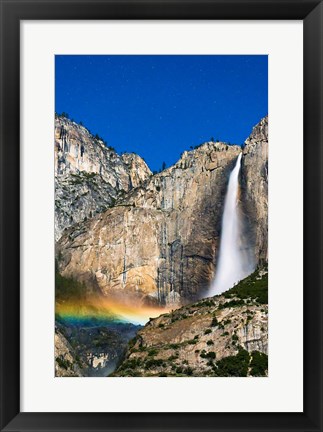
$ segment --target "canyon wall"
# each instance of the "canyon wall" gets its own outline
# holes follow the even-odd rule
[[[60,271],[64,276],[74,278],[85,283],[100,294],[117,298],[125,296],[146,304],[158,304],[174,306],[191,302],[205,295],[215,272],[224,200],[229,175],[241,150],[240,146],[231,146],[221,142],[208,142],[189,152],[185,151],[177,163],[160,173],[152,176],[149,169],[140,157],[132,154],[120,156],[89,135],[82,127],[60,119],[59,127],[69,128],[68,151],[66,155],[64,134],[57,129],[56,144],[56,179],[57,239],[56,254]],[[241,175],[241,204],[248,227],[246,237],[254,252],[257,261],[267,260],[267,154],[268,150],[267,131],[267,118],[255,127],[244,148]],[[79,183],[70,185],[74,180],[75,174]],[[84,145],[83,155],[81,149]]]
[[[134,153],[118,155],[114,149],[107,147],[100,138],[96,138],[83,126],[61,116],[56,116],[55,121],[55,221],[55,235],[56,241],[60,238],[64,230],[77,223],[92,217],[112,206],[120,193],[124,193],[141,184],[152,174],[143,159]]]
[[[87,283],[96,284],[102,293],[115,295],[132,294],[148,303],[177,304],[197,298],[198,294],[207,289],[214,274],[216,252],[218,248],[223,203],[228,176],[240,151],[239,146],[231,146],[221,143],[207,143],[192,152],[185,152],[175,165],[152,177],[142,186],[138,187],[116,200],[114,207],[82,224],[73,226],[59,241],[57,250],[60,257],[60,270],[64,276],[73,277]]]
[[[242,189],[241,200],[247,220],[247,227],[252,239],[251,243],[254,251],[256,263],[263,263],[268,261],[268,117],[265,117],[254,127],[250,137],[246,140],[243,152],[241,175],[241,181]]]

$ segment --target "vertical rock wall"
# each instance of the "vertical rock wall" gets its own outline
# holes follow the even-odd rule
[[[249,138],[246,140],[243,152],[242,169],[242,176],[241,180],[242,184],[242,202],[246,217],[255,255],[256,263],[263,263],[268,261],[268,117],[264,117],[254,128]]]
[[[124,193],[141,184],[152,174],[143,159],[135,154],[126,154],[119,156],[113,149],[106,146],[102,140],[96,138],[84,127],[64,117],[57,116],[55,120],[55,219],[55,237],[57,241],[66,228],[90,218],[112,206],[120,193]]]
[[[142,186],[135,189],[117,200],[113,208],[87,222],[84,226],[74,227],[63,236],[57,247],[61,258],[60,269],[64,275],[74,277],[86,282],[94,279],[102,292],[106,295],[133,295],[145,303],[178,304],[194,300],[207,289],[214,275],[221,223],[222,210],[228,177],[238,155],[241,150],[239,146],[228,146],[222,143],[206,143],[198,149],[184,153],[178,163],[159,174],[152,177]]]
[[[58,195],[65,185],[62,181],[65,171],[69,171],[69,175],[85,175],[80,169],[81,165],[93,170],[112,190],[109,196],[105,189],[100,196],[114,198],[108,209],[66,229],[57,244],[57,254],[60,272],[65,276],[80,280],[105,295],[148,304],[177,305],[191,302],[204,295],[214,276],[218,251],[224,200],[229,175],[242,148],[221,143],[209,142],[192,151],[184,152],[177,164],[152,177],[146,164],[137,155],[124,155],[120,157],[111,151],[102,149],[106,158],[103,163],[98,155],[98,160],[89,154],[82,163],[77,159],[58,154],[57,169]],[[257,263],[267,261],[268,229],[267,217],[268,197],[268,121],[266,117],[255,127],[244,148],[241,172],[241,196],[240,205],[244,213],[246,244],[250,244]],[[71,188],[70,195],[75,209],[75,192]],[[61,136],[58,140],[60,146],[65,145],[65,138]],[[76,148],[76,144],[70,144],[69,151]],[[85,182],[80,182],[80,188],[84,187]],[[96,198],[92,189],[91,198]]]

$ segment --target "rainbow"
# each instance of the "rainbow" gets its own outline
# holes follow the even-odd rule
[[[170,311],[170,309],[166,308],[126,304],[112,299],[108,299],[97,297],[92,298],[87,298],[86,300],[76,299],[63,302],[56,302],[55,312],[57,318],[74,324],[89,323],[100,323],[104,326],[104,323],[115,322],[125,323],[129,322],[136,325],[143,325],[147,323],[150,318],[155,318],[162,314]]]

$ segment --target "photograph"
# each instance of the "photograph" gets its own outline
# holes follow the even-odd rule
[[[55,349],[53,374],[57,377],[166,377],[173,378],[268,377],[268,278],[268,55],[110,55],[55,55],[54,155],[55,181],[55,327],[53,331]]]
[[[156,1],[70,0],[12,1],[0,0],[2,31],[0,88],[1,193],[0,365],[0,431],[97,432],[186,432],[322,432],[322,379],[323,181],[323,62],[322,39],[323,0],[290,0],[287,4],[276,0],[238,1],[175,0],[164,3]]]

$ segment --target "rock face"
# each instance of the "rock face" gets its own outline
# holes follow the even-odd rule
[[[209,142],[190,152],[185,152],[175,165],[150,178],[144,184],[117,198],[114,207],[84,223],[73,227],[61,238],[57,246],[57,253],[60,257],[59,264],[60,271],[64,276],[78,279],[89,284],[95,284],[104,295],[133,295],[145,303],[155,303],[171,305],[178,305],[198,298],[208,287],[213,277],[220,232],[223,203],[229,174],[241,149],[237,146],[229,146],[223,143]]]
[[[243,152],[244,156],[242,160],[242,176],[241,180],[242,186],[242,201],[245,212],[249,221],[248,227],[251,232],[252,242],[255,253],[256,263],[262,263],[268,261],[268,117],[264,117],[254,128],[249,138],[246,140]]]
[[[224,143],[208,142],[189,152],[184,152],[177,164],[152,177],[145,163],[138,156],[132,155],[119,156],[99,142],[93,140],[83,128],[59,118],[57,133],[57,184],[56,197],[58,233],[70,223],[75,224],[65,231],[57,244],[57,252],[59,271],[63,276],[77,279],[101,294],[118,298],[126,296],[138,300],[140,304],[177,306],[186,304],[204,296],[214,276],[220,235],[224,199],[229,175],[241,150],[240,146],[230,146]],[[266,117],[255,127],[244,148],[241,172],[241,203],[246,221],[246,239],[252,246],[257,262],[267,261],[267,211],[268,123]],[[79,182],[72,190],[64,184],[66,176],[71,183],[76,175]],[[95,216],[93,212],[101,212],[105,205],[110,208]],[[74,223],[87,217],[91,219],[79,223]],[[82,156],[81,145],[85,148]],[[68,142],[68,153],[65,147]]]
[[[66,228],[90,218],[112,206],[120,193],[124,193],[141,184],[152,175],[145,162],[137,154],[125,154],[120,156],[111,148],[107,147],[101,139],[93,137],[86,128],[73,122],[65,117],[56,116],[55,121],[55,235],[57,241]]]
[[[60,320],[56,322],[55,335],[55,376],[60,377],[75,377],[80,376],[105,377],[115,370],[116,364],[124,354],[129,340],[134,337],[140,327],[127,323],[115,323],[111,322],[101,326],[84,324],[80,325],[71,324]]]
[[[56,326],[55,331],[55,377],[79,377],[83,376],[82,371],[83,364],[80,360],[76,360],[77,356],[75,352],[70,344],[58,328]]]
[[[267,372],[268,322],[267,287],[268,280],[266,271],[257,272],[223,295],[205,299],[197,303],[181,308],[152,320],[143,328],[131,342],[124,360],[113,376],[265,376]]]

